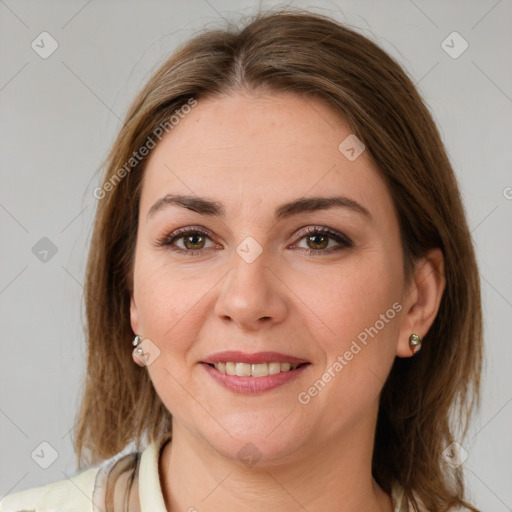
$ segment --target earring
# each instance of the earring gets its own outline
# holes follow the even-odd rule
[[[137,335],[133,338],[132,344],[135,348],[132,352],[132,356],[135,363],[142,367],[146,366],[145,365],[144,360],[144,351],[142,347],[139,347],[139,344],[143,341],[141,336]]]
[[[422,344],[422,340],[420,336],[416,334],[411,334],[410,338],[409,339],[409,344],[412,350],[413,354],[413,355],[421,349]]]

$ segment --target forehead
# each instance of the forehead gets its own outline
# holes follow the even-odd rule
[[[167,193],[195,194],[217,198],[227,205],[266,208],[273,208],[274,204],[308,195],[329,195],[341,193],[363,203],[377,215],[387,213],[392,206],[388,191],[372,161],[364,150],[355,160],[350,160],[344,150],[348,144],[340,144],[354,136],[347,122],[324,101],[290,93],[268,93],[259,95],[241,94],[201,99],[162,140],[151,153],[145,172],[140,209],[147,212],[154,201]]]

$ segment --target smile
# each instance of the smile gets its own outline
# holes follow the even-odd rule
[[[299,364],[292,364],[288,362],[253,363],[233,362],[220,363],[210,364],[211,367],[213,367],[221,373],[229,375],[235,375],[241,377],[265,377],[269,375],[273,375],[294,370],[302,365]]]
[[[256,364],[228,362],[226,363],[207,363],[203,362],[201,365],[207,372],[211,378],[223,387],[235,393],[248,395],[253,394],[259,394],[270,391],[292,382],[311,366],[309,362],[291,365],[290,363],[260,363]]]

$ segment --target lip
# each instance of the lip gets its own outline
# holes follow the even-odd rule
[[[258,394],[275,389],[299,377],[310,365],[309,363],[292,370],[262,377],[243,377],[225,374],[219,371],[205,362],[201,364],[214,380],[229,390],[242,394]],[[239,360],[236,362],[245,362]],[[272,361],[279,362],[274,359]]]
[[[259,352],[251,354],[238,351],[223,351],[211,355],[200,362],[211,364],[232,362],[251,363],[257,364],[274,362],[296,364],[308,363],[307,360],[286,354],[274,352]]]

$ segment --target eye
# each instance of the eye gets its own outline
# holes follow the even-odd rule
[[[319,227],[311,226],[299,232],[296,236],[300,237],[299,242],[305,238],[306,248],[296,245],[292,245],[291,248],[298,248],[305,251],[310,255],[328,254],[346,248],[354,246],[352,241],[345,235],[325,227]],[[170,234],[165,236],[157,241],[157,246],[169,248],[171,250],[183,253],[193,256],[199,254],[206,249],[221,247],[212,241],[209,233],[204,228],[196,227],[188,227],[179,229]],[[333,247],[328,245],[333,239],[336,243]],[[208,239],[211,243],[210,247],[206,246]]]
[[[186,228],[181,228],[157,241],[157,245],[161,247],[166,247],[172,250],[193,255],[197,254],[206,248],[212,248],[210,247],[205,247],[206,241],[211,239],[208,232],[201,228],[188,227]],[[182,241],[182,246],[177,245]],[[214,248],[217,245],[212,243]]]
[[[296,235],[301,237],[300,240],[305,240],[307,247],[303,248],[308,254],[316,256],[317,255],[329,253],[353,246],[353,242],[345,235],[332,230],[326,227],[317,227],[311,226],[300,232]],[[333,247],[329,245],[329,240],[337,242]]]

